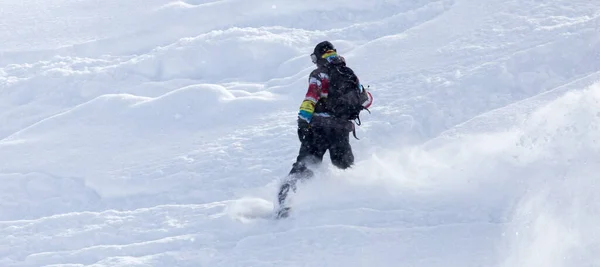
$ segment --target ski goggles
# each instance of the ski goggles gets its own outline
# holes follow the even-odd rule
[[[328,50],[320,57],[324,59],[325,59],[330,62],[332,59],[338,56],[337,52],[334,50]],[[313,63],[317,63],[318,58],[317,60],[316,54],[315,56],[313,52],[313,54],[311,54],[311,59]]]

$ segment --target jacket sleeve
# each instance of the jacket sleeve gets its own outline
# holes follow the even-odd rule
[[[303,101],[302,101],[298,115],[298,118],[306,121],[310,122],[315,109],[315,106],[318,101],[320,97],[320,93],[322,89],[322,84],[319,78],[312,74],[310,75],[309,80],[308,90]]]

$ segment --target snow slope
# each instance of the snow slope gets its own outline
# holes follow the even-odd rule
[[[0,11],[0,180],[0,266],[513,266],[595,266],[600,262],[599,199],[597,192],[600,80],[600,9],[594,1],[459,0],[375,1],[319,1],[245,0],[125,1],[21,0],[2,3]],[[243,216],[266,214],[272,207],[279,182],[289,170],[299,147],[294,120],[312,67],[309,56],[314,45],[324,39],[332,41],[365,83],[370,85],[376,101],[357,132],[360,140],[351,140],[358,164],[349,171],[338,171],[325,161],[314,180],[302,184],[293,198],[294,212],[291,218],[279,222]]]

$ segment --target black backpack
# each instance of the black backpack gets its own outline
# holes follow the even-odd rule
[[[364,109],[363,103],[368,100],[368,96],[362,85],[360,85],[359,80],[352,69],[343,64],[328,65],[329,83],[329,89],[326,104],[327,109],[330,114],[335,117],[346,120],[358,120],[357,124],[360,125],[359,113]]]

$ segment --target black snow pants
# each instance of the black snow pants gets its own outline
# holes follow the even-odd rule
[[[295,185],[298,180],[311,178],[313,173],[308,166],[320,164],[323,160],[324,154],[329,150],[330,159],[333,165],[341,169],[346,169],[352,166],[354,162],[354,157],[349,140],[350,132],[347,127],[311,126],[310,130],[298,129],[298,133],[301,144],[299,152],[296,161],[293,165],[289,173],[287,181],[282,184],[279,194],[279,203],[281,205],[287,196],[290,188],[295,190]],[[352,128],[351,122],[348,122]]]

